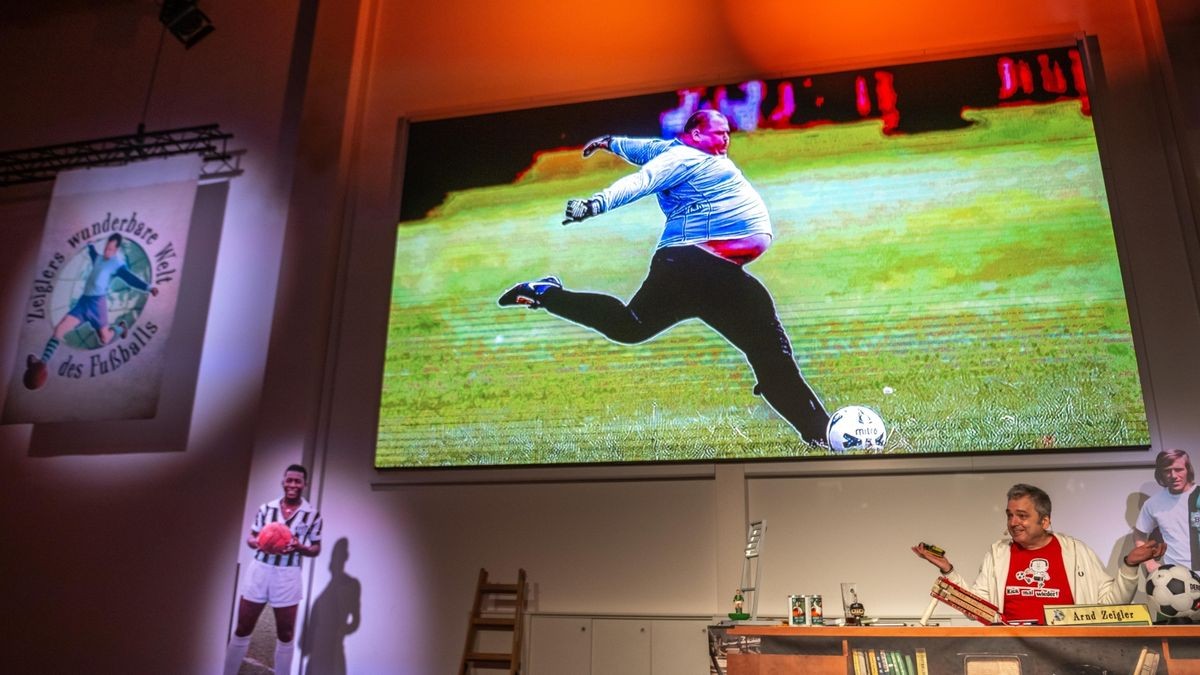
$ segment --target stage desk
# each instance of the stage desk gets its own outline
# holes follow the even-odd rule
[[[802,627],[778,626],[710,626],[710,672],[716,675],[1103,675],[1138,675],[1154,673],[1161,675],[1200,675],[1200,625],[1160,626],[1108,626],[1034,627],[982,626],[940,627],[930,626]]]

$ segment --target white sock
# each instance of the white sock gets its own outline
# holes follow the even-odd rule
[[[278,675],[290,675],[292,662],[294,653],[294,640],[291,642],[282,642],[277,639],[274,660],[274,672]]]
[[[227,646],[224,669],[224,675],[237,675],[241,665],[248,651],[251,640],[251,636],[237,636],[235,633],[230,640]]]

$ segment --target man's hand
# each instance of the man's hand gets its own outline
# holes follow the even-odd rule
[[[913,552],[919,557],[927,561],[937,567],[942,574],[947,574],[953,570],[953,565],[946,557],[936,554],[929,550],[921,543],[916,546],[912,547]]]
[[[611,135],[606,135],[590,140],[584,147],[582,153],[583,158],[587,158],[599,149],[609,150],[612,137]]]
[[[1131,567],[1135,567],[1149,560],[1161,557],[1166,551],[1166,544],[1161,542],[1156,542],[1152,540],[1138,544],[1123,559],[1124,564]]]
[[[286,555],[294,552],[300,554],[301,556],[316,557],[320,552],[321,543],[317,543],[306,545],[300,542],[299,538],[293,537],[292,541],[285,547],[281,553]]]
[[[588,218],[598,215],[603,212],[603,208],[599,199],[593,198],[587,199],[571,199],[567,202],[564,216],[563,225],[575,222],[579,222]]]

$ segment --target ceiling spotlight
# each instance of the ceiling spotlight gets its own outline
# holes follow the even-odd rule
[[[214,27],[208,17],[198,8],[196,0],[164,0],[160,14],[159,19],[173,35],[189,49],[196,44],[206,36],[214,31]]]

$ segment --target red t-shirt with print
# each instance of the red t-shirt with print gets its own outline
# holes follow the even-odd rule
[[[1032,550],[1023,549],[1015,543],[1010,544],[1011,559],[1004,589],[1004,608],[1003,617],[1006,621],[1019,620],[1034,620],[1044,623],[1043,607],[1047,605],[1074,604],[1074,600],[1069,583],[1069,576],[1063,561],[1061,544],[1057,538],[1052,537],[1050,543],[1040,549]]]

